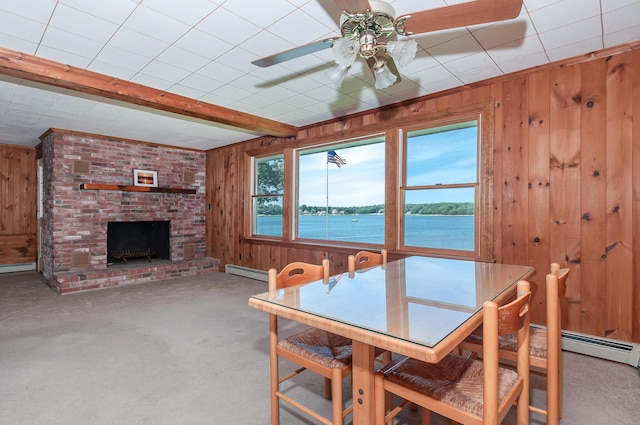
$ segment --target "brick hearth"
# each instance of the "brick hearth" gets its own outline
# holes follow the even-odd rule
[[[201,152],[61,130],[50,130],[42,136],[43,206],[40,267],[46,283],[61,293],[75,292],[205,273],[217,271],[219,261],[206,256],[205,233],[205,154]],[[154,221],[170,220],[170,260],[135,261],[129,264],[107,265],[107,223],[115,221]],[[128,186],[133,185],[133,169],[157,170],[159,188],[190,189],[191,193],[164,193],[132,192],[117,190],[81,190],[81,184],[94,184]]]

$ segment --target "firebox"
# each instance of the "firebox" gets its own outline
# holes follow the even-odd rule
[[[138,260],[146,260],[159,259],[170,260],[170,221],[137,221],[135,222],[111,222],[107,223],[107,265],[111,265],[121,263]]]

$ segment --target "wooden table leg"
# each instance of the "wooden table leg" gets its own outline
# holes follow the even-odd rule
[[[367,344],[354,340],[353,339],[352,344],[353,349],[352,366],[353,390],[353,425],[369,425],[374,423],[374,370],[375,348]]]

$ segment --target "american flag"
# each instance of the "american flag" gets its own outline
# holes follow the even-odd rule
[[[336,286],[339,281],[340,280],[341,280],[345,273],[343,273],[336,275],[329,278],[328,288],[327,293],[328,293]]]
[[[327,162],[336,164],[339,168],[343,165],[346,165],[346,160],[342,158],[333,150],[327,152]]]

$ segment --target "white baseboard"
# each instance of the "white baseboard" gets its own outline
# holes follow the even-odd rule
[[[0,273],[6,273],[23,271],[27,271],[36,270],[36,265],[35,261],[30,263],[24,263],[14,264],[0,265]]]

